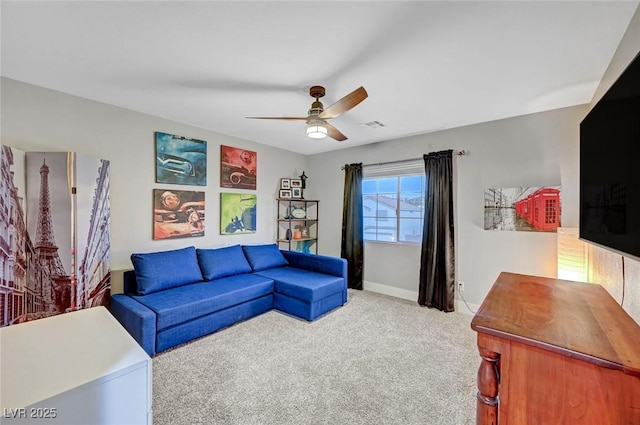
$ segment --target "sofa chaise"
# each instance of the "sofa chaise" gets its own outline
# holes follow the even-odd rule
[[[148,253],[134,253],[131,257],[134,269],[125,271],[123,277],[123,293],[112,295],[109,310],[150,356],[157,353],[274,309],[308,321],[312,321],[347,302],[347,262],[341,258],[279,250],[276,244],[259,245],[236,245],[213,249],[188,248]]]

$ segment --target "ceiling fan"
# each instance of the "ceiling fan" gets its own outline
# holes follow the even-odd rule
[[[313,138],[323,138],[328,136],[338,141],[344,141],[348,138],[327,121],[337,117],[356,106],[368,97],[366,90],[362,86],[342,98],[325,109],[319,99],[325,95],[325,88],[321,86],[312,86],[309,90],[309,95],[315,99],[310,108],[306,117],[245,117],[249,119],[297,120],[306,121],[307,127],[307,136]]]

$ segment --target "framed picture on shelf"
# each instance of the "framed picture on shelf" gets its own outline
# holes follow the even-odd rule
[[[292,187],[291,192],[291,197],[294,198],[302,198],[302,189],[297,187]]]
[[[290,182],[290,186],[292,189],[295,188],[302,188],[302,180],[300,179],[291,179]]]
[[[281,180],[280,189],[285,190],[287,190],[291,188],[291,183],[290,185],[291,180],[288,178],[282,178]]]
[[[292,196],[292,191],[288,189],[286,190],[281,189],[279,192],[279,197],[282,198],[291,198]]]

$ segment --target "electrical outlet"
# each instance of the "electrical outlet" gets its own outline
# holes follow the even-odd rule
[[[458,281],[458,290],[460,293],[464,292],[464,282],[460,281]]]

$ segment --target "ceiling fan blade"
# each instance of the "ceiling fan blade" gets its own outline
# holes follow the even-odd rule
[[[329,123],[325,123],[327,130],[327,135],[332,138],[338,141],[343,141],[347,140],[347,137],[343,134],[335,127]]]
[[[251,119],[255,119],[274,120],[304,120],[304,121],[308,120],[308,117],[246,117],[244,118]]]
[[[332,119],[351,109],[360,103],[368,97],[368,94],[362,86],[342,98],[330,106],[321,113],[319,114],[319,118],[324,119]]]

